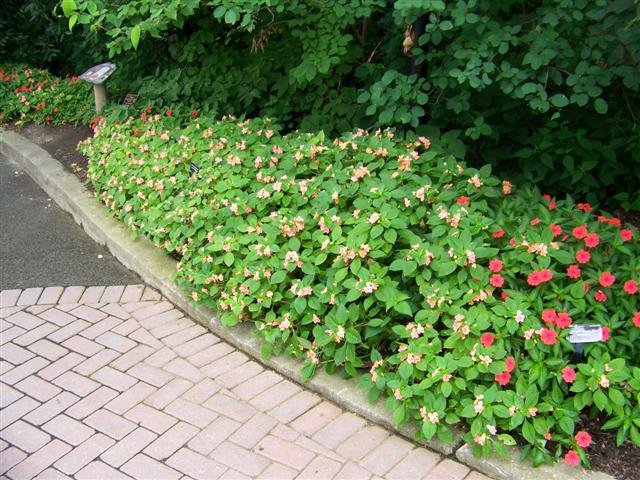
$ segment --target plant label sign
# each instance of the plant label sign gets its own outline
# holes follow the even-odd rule
[[[575,344],[599,342],[602,340],[602,329],[601,325],[589,324],[591,325],[572,325],[568,339],[570,343]]]
[[[190,167],[190,171],[195,174],[196,173],[198,173],[200,169],[200,167],[195,164],[196,163],[191,162]]]
[[[107,62],[91,67],[79,76],[83,80],[93,84],[101,84],[114,72],[116,68],[115,63]]]
[[[139,95],[137,94],[132,93],[128,93],[125,97],[122,103],[122,105],[126,106],[130,106],[134,105],[137,100]]]

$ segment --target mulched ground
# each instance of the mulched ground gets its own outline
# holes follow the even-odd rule
[[[640,480],[640,449],[629,441],[618,447],[615,440],[616,430],[603,431],[598,428],[605,422],[599,418],[589,421],[584,421],[579,429],[587,431],[592,435],[593,442],[588,451],[591,458],[593,469],[613,475],[617,480]],[[92,129],[82,126],[76,127],[72,125],[56,126],[47,126],[30,125],[13,129],[48,151],[52,156],[60,161],[67,170],[74,174],[91,189],[91,185],[87,182],[87,171],[88,159],[79,153],[76,148],[78,143],[92,135]],[[632,212],[617,210],[615,214],[625,221],[631,223],[640,229],[640,214]]]

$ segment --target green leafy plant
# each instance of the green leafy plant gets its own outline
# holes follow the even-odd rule
[[[91,87],[76,76],[69,76],[63,79],[55,77],[44,70],[34,69],[24,66],[0,64],[0,124],[13,121],[19,124],[24,124],[29,122],[58,124],[71,123],[90,123],[93,113]]]
[[[323,133],[281,135],[278,126],[268,119],[239,120],[229,116],[217,121],[202,114],[186,122],[169,111],[149,108],[140,115],[118,123],[100,122],[95,136],[81,147],[90,159],[89,175],[99,198],[128,227],[179,258],[177,280],[195,299],[217,309],[223,325],[254,322],[264,356],[287,354],[303,359],[302,379],[308,379],[319,368],[357,378],[372,400],[383,394],[396,422],[418,421],[421,438],[451,440],[453,426],[464,427],[475,454],[505,453],[505,446],[520,441],[535,465],[563,457],[568,465],[589,464],[586,452],[592,439],[581,425],[581,415],[602,414],[608,421],[603,427],[617,429],[618,442],[631,441],[640,445],[638,404],[640,315],[637,304],[640,269],[638,232],[606,214],[595,216],[589,204],[557,199],[492,176],[490,167],[470,168],[448,153],[447,136],[401,141],[390,131],[356,131],[329,142]],[[573,358],[575,348],[567,339],[573,324],[601,324],[602,340],[585,346],[583,358]]]

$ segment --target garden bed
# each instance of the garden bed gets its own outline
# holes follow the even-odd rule
[[[130,228],[149,237],[156,245],[181,256],[177,280],[198,300],[219,310],[222,324],[254,321],[266,356],[284,353],[305,359],[302,378],[310,378],[319,366],[330,372],[340,368],[350,377],[369,369],[359,382],[374,398],[383,393],[397,423],[418,421],[422,438],[450,439],[449,425],[466,424],[470,431],[465,437],[477,454],[505,453],[505,447],[521,439],[535,464],[561,457],[569,464],[587,463],[590,435],[580,427],[579,414],[603,412],[620,436],[639,442],[637,394],[640,374],[637,363],[640,320],[637,313],[638,233],[610,215],[593,213],[590,205],[552,198],[492,177],[488,168],[470,169],[446,154],[441,145],[423,138],[410,142],[396,141],[389,132],[358,132],[329,143],[320,135],[279,135],[277,127],[264,119],[251,121],[194,119],[184,126],[169,114],[149,111],[120,125],[100,124],[96,138],[83,149],[91,159],[89,175],[101,200]],[[572,359],[574,348],[567,340],[571,324],[596,323],[605,327],[602,340],[586,346],[584,360]]]

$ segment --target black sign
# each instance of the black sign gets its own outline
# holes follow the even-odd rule
[[[130,106],[134,105],[137,100],[139,96],[138,94],[128,93],[123,100],[122,105],[126,106]]]
[[[200,167],[195,164],[196,163],[191,162],[190,167],[190,171],[195,174],[196,173],[198,173],[200,169]]]

